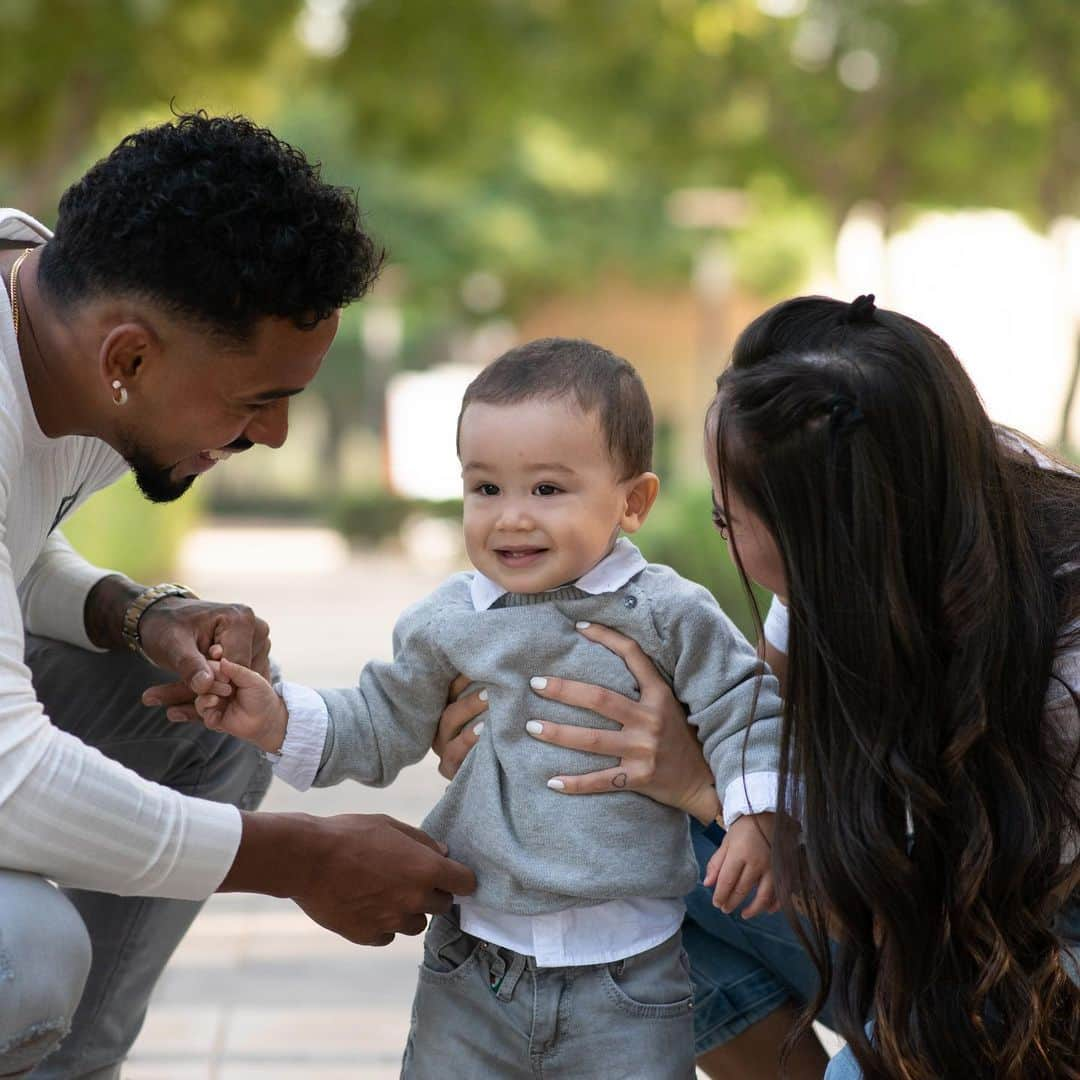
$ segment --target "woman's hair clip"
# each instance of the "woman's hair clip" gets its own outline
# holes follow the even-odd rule
[[[859,296],[849,304],[846,316],[846,321],[851,324],[871,322],[876,311],[874,294],[865,294]]]

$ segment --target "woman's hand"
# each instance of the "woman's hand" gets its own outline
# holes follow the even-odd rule
[[[458,696],[474,681],[463,675],[458,675],[449,688],[449,702],[441,716],[432,748],[440,760],[439,773],[448,779],[453,778],[467,755],[477,742],[484,722],[473,724],[473,720],[487,709],[487,691],[483,690],[462,698]]]
[[[530,721],[528,730],[539,741],[621,759],[618,766],[581,775],[558,776],[549,780],[549,786],[566,794],[604,793],[629,789],[683,810],[706,823],[715,820],[720,808],[712,776],[694,732],[686,720],[685,712],[652,662],[636,642],[611,629],[594,624],[579,624],[579,633],[619,655],[638,684],[640,695],[638,702],[598,686],[551,677],[532,680],[533,689],[539,695],[596,713],[621,725],[621,730],[584,728],[549,722]]]

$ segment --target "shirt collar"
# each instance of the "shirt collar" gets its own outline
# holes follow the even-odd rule
[[[592,595],[596,595],[616,591],[648,565],[646,559],[632,542],[624,537],[618,540],[610,553],[575,582],[576,587]],[[507,590],[478,571],[474,571],[470,585],[471,598],[476,611],[486,611],[502,596],[506,594]]]

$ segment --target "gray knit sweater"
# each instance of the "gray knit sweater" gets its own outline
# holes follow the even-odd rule
[[[491,610],[476,611],[470,596],[470,573],[458,574],[403,614],[394,630],[394,661],[368,663],[356,688],[318,691],[328,706],[329,724],[316,786],[329,786],[348,778],[379,787],[390,783],[402,767],[420,760],[429,750],[452,678],[462,671],[490,693],[481,739],[422,826],[477,874],[476,902],[502,911],[533,915],[625,897],[679,897],[691,889],[698,878],[684,814],[636,793],[620,792],[592,797],[570,797],[546,788],[548,778],[613,766],[617,761],[538,742],[524,730],[529,718],[596,727],[618,727],[592,713],[539,697],[528,685],[531,675],[548,675],[588,682],[636,698],[636,684],[620,658],[576,631],[575,621],[586,620],[609,626],[636,640],[672,685],[696,728],[721,793],[743,774],[777,770],[781,705],[774,676],[757,679],[757,654],[706,590],[663,566],[649,564],[619,590],[591,596],[572,585],[538,595],[508,594]]]

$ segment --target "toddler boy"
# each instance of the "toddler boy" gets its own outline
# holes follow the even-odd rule
[[[762,882],[769,873],[768,817],[755,819],[748,804],[748,779],[777,769],[780,703],[772,675],[761,676],[758,657],[706,590],[645,559],[625,537],[644,523],[659,489],[651,467],[653,415],[641,380],[627,362],[588,342],[549,338],[512,349],[484,370],[466,390],[459,420],[458,446],[464,484],[464,538],[473,573],[459,573],[403,614],[394,631],[394,661],[368,663],[355,688],[317,691],[285,682],[276,690],[254,673],[222,660],[219,673],[234,685],[231,697],[198,699],[202,718],[276,755],[276,771],[300,789],[350,779],[381,786],[428,752],[452,678],[466,671],[489,696],[481,738],[422,827],[477,873],[478,890],[429,926],[402,1075],[406,1077],[692,1077],[691,988],[679,936],[684,896],[697,880],[685,815],[630,791],[597,798],[565,798],[548,779],[617,763],[533,740],[525,727],[532,720],[615,727],[603,719],[531,693],[530,676],[545,673],[592,683],[634,697],[638,688],[620,658],[576,631],[581,622],[603,623],[635,639],[672,683],[714,771],[728,829],[722,857],[743,864],[742,882]]]

